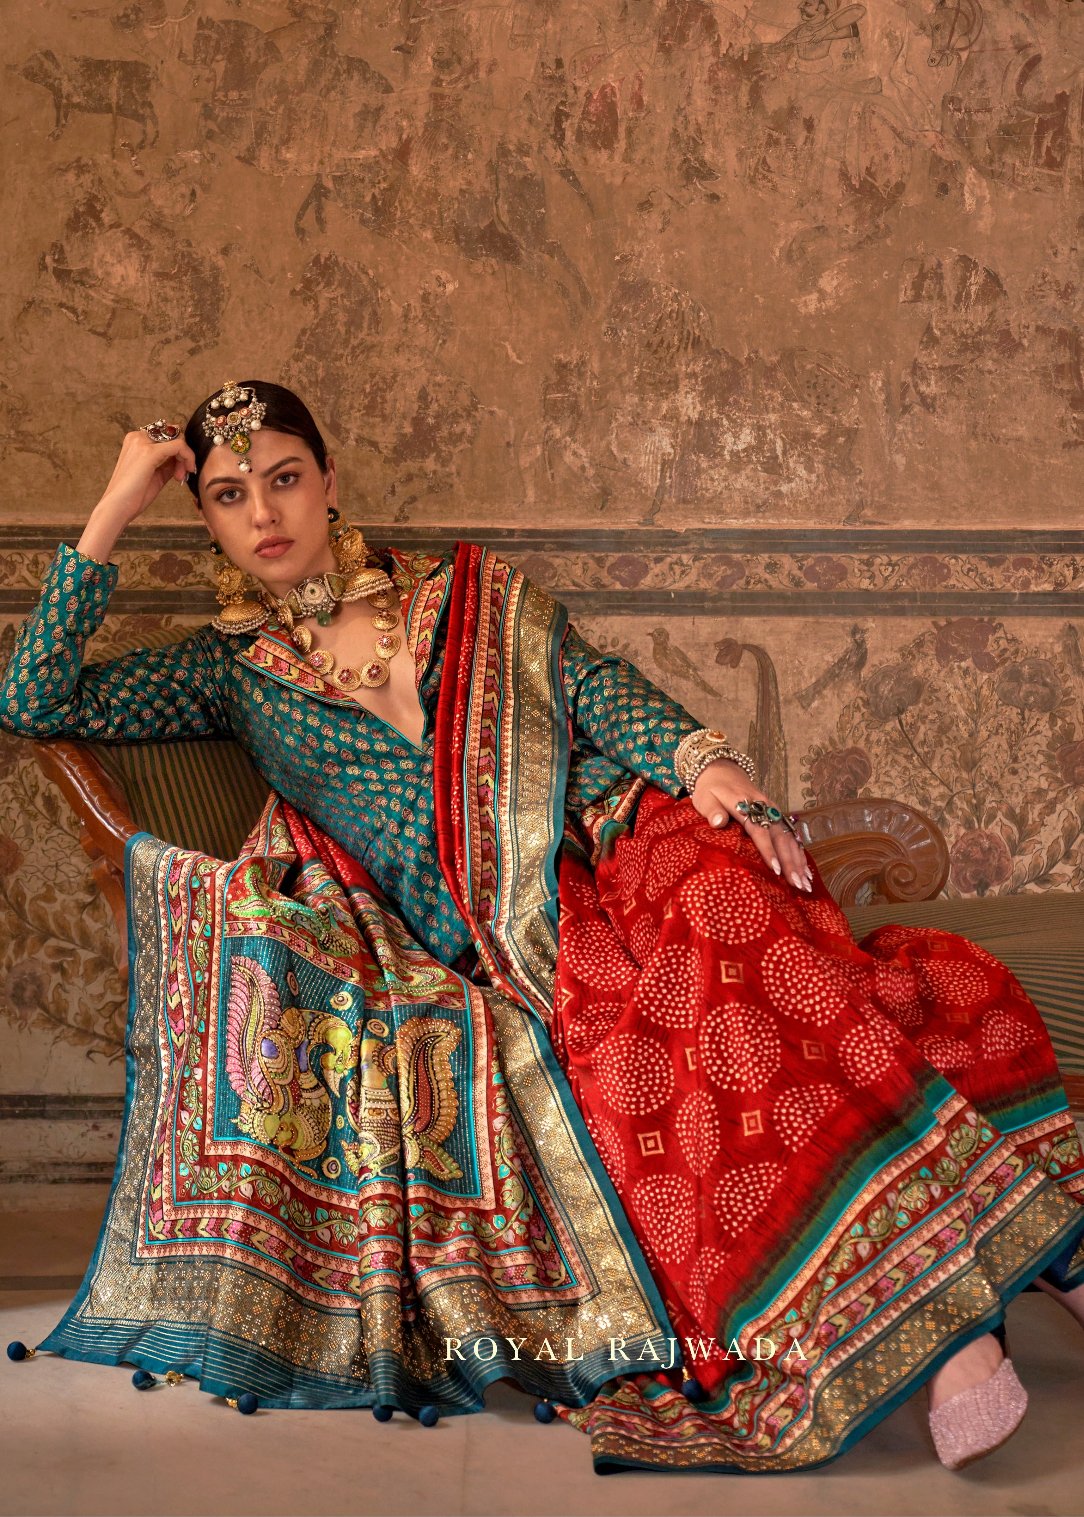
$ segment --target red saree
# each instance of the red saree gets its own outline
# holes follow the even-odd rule
[[[681,1372],[631,1378],[568,1418],[590,1432],[596,1467],[771,1471],[807,1467],[838,1455],[972,1337],[996,1327],[1010,1298],[1045,1268],[1064,1286],[1084,1278],[1084,1166],[1046,1030],[1020,985],[992,955],[949,933],[886,926],[858,945],[820,881],[810,899],[776,878],[739,828],[711,829],[686,801],[645,790],[631,831],[620,822],[641,783],[611,797],[610,823],[587,816],[560,853],[559,936],[553,929],[553,879],[564,825],[562,777],[525,786],[524,773],[544,773],[537,744],[560,719],[558,683],[547,676],[562,629],[549,601],[481,549],[463,547],[456,564],[438,737],[437,818],[443,868],[491,977],[549,1023],[555,1049],[664,1299],[687,1374],[695,1374],[710,1398],[696,1405],[676,1390]],[[623,1359],[615,1348],[615,1374],[668,1368],[648,1349]],[[560,946],[546,968],[547,935]]]

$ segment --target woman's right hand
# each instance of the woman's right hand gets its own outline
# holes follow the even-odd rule
[[[183,481],[188,473],[197,470],[195,457],[179,427],[177,437],[156,443],[144,429],[137,429],[126,434],[111,478],[101,498],[93,510],[78,547],[81,552],[104,563],[108,561],[116,540],[130,523],[147,509],[171,480]]]
[[[96,510],[106,507],[122,525],[126,525],[147,509],[172,478],[183,482],[187,473],[196,470],[196,459],[179,428],[177,437],[156,443],[145,430],[137,429],[125,435],[114,471]]]

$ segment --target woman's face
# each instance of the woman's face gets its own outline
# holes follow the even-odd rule
[[[251,434],[250,472],[240,472],[238,456],[224,443],[213,447],[203,465],[198,482],[200,504],[209,533],[238,567],[256,577],[271,593],[281,598],[304,577],[336,568],[328,537],[328,505],[337,505],[335,463],[329,457],[327,471],[322,472],[305,440],[265,427]]]

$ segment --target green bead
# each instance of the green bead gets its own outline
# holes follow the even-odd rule
[[[330,613],[325,611],[317,613],[316,620],[320,626],[328,626],[331,622],[332,618]]]

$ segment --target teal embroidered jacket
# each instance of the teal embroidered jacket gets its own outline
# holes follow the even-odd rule
[[[443,963],[452,963],[471,943],[439,868],[433,817],[433,724],[444,656],[445,609],[452,571],[450,557],[420,560],[390,550],[387,557],[402,599],[425,721],[420,747],[313,672],[285,636],[220,633],[209,623],[178,642],[82,665],[84,641],[100,627],[120,571],[61,543],[43,581],[39,605],[20,627],[7,669],[0,675],[0,729],[14,734],[109,743],[231,736],[245,749],[270,786],[311,818],[366,868],[401,912],[416,937]],[[632,773],[675,795],[682,791],[671,764],[676,743],[700,724],[624,659],[597,651],[569,626],[562,649],[562,683],[573,735],[566,809],[574,815]]]

